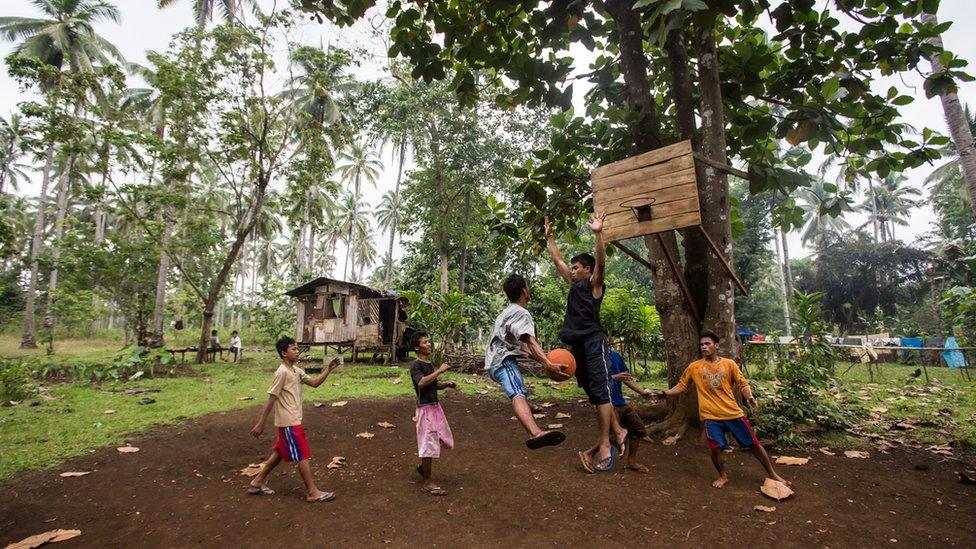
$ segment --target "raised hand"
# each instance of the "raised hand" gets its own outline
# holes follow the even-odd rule
[[[544,232],[546,237],[550,237],[552,234],[551,227],[551,223],[547,215],[544,218]]]
[[[328,369],[330,372],[336,369],[341,363],[341,359],[337,354],[330,362],[328,366]]]
[[[607,215],[605,211],[603,211],[595,215],[588,225],[594,233],[598,233],[602,231],[604,222]]]

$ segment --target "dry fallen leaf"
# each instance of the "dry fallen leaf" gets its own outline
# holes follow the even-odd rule
[[[538,414],[533,414],[533,416],[535,419],[539,419],[547,417],[546,416],[546,414],[542,413],[536,413]]]
[[[326,405],[325,403],[317,402],[315,404],[314,402],[314,407],[318,408],[323,407]]]
[[[850,458],[854,458],[865,459],[869,458],[869,453],[864,451],[848,450],[844,452],[846,457]]]
[[[28,537],[18,542],[7,545],[5,549],[30,549],[41,546],[46,543],[54,543],[74,538],[81,535],[81,530],[73,530],[57,529]]]
[[[563,424],[559,423],[552,423],[547,425],[547,429],[559,429],[563,428]]]
[[[239,471],[242,475],[250,477],[256,476],[260,471],[262,467],[262,464],[254,464],[252,463],[247,466]]]
[[[334,456],[330,462],[327,466],[328,469],[335,469],[342,468],[345,464],[345,456]]]
[[[768,513],[775,512],[776,508],[777,507],[773,506],[755,505],[757,506],[754,506],[753,510]]]
[[[779,481],[767,477],[760,489],[762,493],[769,497],[778,501],[788,498],[795,493],[787,485]]]
[[[372,439],[375,435],[376,434],[367,431],[366,432],[362,432],[357,434],[356,437],[367,439]]]
[[[809,462],[809,458],[796,457],[788,456],[780,456],[776,458],[775,463],[779,464],[788,465],[804,465]]]
[[[336,401],[331,404],[332,407],[341,407],[346,405],[347,403],[347,401]]]
[[[68,472],[62,472],[59,476],[64,478],[73,477],[78,477],[87,475],[91,473],[91,471],[80,471],[78,472],[70,471]]]
[[[394,424],[384,421],[377,423],[377,425],[383,428],[387,428],[388,429],[393,428],[396,426]]]
[[[393,385],[394,384],[400,384],[402,381],[402,377],[397,377],[392,380]]]
[[[467,384],[475,384],[477,383],[476,380],[468,378],[465,378],[464,381]]]
[[[557,406],[557,404],[550,402],[545,402],[540,405],[543,408],[549,408]]]
[[[560,412],[555,415],[556,420],[557,419],[566,419],[571,418],[571,414],[567,413]]]
[[[827,456],[836,456],[836,453],[831,451],[828,447],[822,447],[818,449],[820,453]]]
[[[116,412],[116,410],[107,410],[103,413],[106,415],[109,415],[117,413]]]
[[[118,446],[117,451],[121,453],[131,453],[138,452],[139,448],[131,446],[122,446],[124,447],[119,447]]]
[[[883,406],[878,406],[870,408],[870,411],[875,413],[882,414],[888,412],[888,408]]]
[[[670,446],[676,445],[676,444],[679,440],[679,436],[673,435],[666,438],[662,441],[662,444]]]
[[[237,401],[238,400],[241,401],[254,400],[254,397],[252,396],[241,396],[243,397],[238,397]]]

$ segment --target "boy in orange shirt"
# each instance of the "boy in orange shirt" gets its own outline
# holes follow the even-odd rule
[[[775,472],[767,453],[759,441],[734,396],[733,387],[741,392],[745,400],[753,410],[757,410],[758,404],[747,381],[736,363],[731,359],[719,357],[716,350],[720,337],[713,332],[705,330],[700,334],[700,348],[702,359],[691,363],[686,369],[678,383],[669,390],[661,392],[660,396],[675,396],[685,391],[693,381],[697,392],[700,418],[704,420],[707,439],[712,461],[720,476],[711,484],[716,488],[721,488],[728,482],[723,461],[723,451],[729,448],[725,433],[731,433],[742,449],[750,449],[772,479],[790,484]]]

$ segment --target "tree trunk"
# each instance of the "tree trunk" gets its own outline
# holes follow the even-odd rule
[[[392,283],[393,268],[392,257],[398,221],[398,212],[400,188],[405,160],[406,139],[402,139],[400,145],[397,177],[394,192],[394,200],[390,232],[390,238],[387,259],[387,272],[385,278],[386,285],[388,286]]]
[[[464,294],[466,290],[466,282],[465,284],[468,250],[466,234],[462,238],[462,244],[461,254],[459,262],[459,276],[458,285],[460,294]],[[469,188],[465,195],[464,216],[464,222],[463,226],[466,231],[469,226],[471,205],[471,192]]]
[[[449,279],[448,256],[446,230],[444,226],[446,222],[445,207],[443,199],[443,175],[440,156],[439,133],[437,126],[431,121],[429,128],[431,140],[431,150],[434,166],[434,190],[435,200],[441,214],[437,224],[435,245],[438,251],[439,267],[439,291],[442,295],[449,291]]]
[[[786,259],[783,263],[777,266],[780,275],[782,298],[782,304],[784,320],[784,335],[787,337],[792,337],[791,318],[790,308],[791,288],[787,281],[786,272]],[[777,262],[786,257],[785,248],[785,239],[783,243],[781,247],[782,232],[777,228],[774,233],[774,238],[777,255]]]
[[[50,273],[44,316],[44,326],[50,333],[48,353],[53,353],[53,336],[55,324],[55,317],[53,309],[54,303],[54,295],[57,289],[58,275],[58,263],[61,253],[61,241],[64,231],[64,227],[72,181],[71,173],[74,167],[75,158],[73,154],[68,161],[64,171],[59,177],[58,192],[56,202],[56,214],[54,224],[54,233],[51,246],[51,255],[52,265]]]
[[[25,307],[21,348],[37,348],[35,315],[36,309],[35,303],[39,276],[39,257],[44,236],[47,201],[47,194],[50,182],[50,176],[52,171],[55,151],[53,142],[50,142],[47,148],[37,211],[35,215],[34,233],[32,239],[30,272]]]
[[[101,179],[99,187],[99,197],[96,203],[94,213],[95,232],[94,239],[96,243],[101,243],[105,237],[105,226],[104,211],[105,199],[104,195],[109,171],[109,167],[110,145],[106,136],[101,154],[103,163],[101,173]]]
[[[787,294],[791,300],[794,295],[795,291],[793,284],[793,279],[790,256],[788,251],[787,234],[780,230],[777,231],[782,242],[783,258],[783,269]]]
[[[946,121],[954,144],[958,153],[961,169],[970,201],[972,212],[976,218],[976,151],[970,126],[954,87],[940,96]],[[937,16],[933,14],[922,13],[921,20],[925,23],[934,25],[938,24]],[[929,58],[933,71],[938,72],[945,70],[937,58]],[[928,42],[942,49],[943,45],[941,36],[936,36],[929,39]]]
[[[871,220],[873,231],[873,236],[876,243],[880,242],[880,235],[877,211],[877,205],[876,196],[873,179],[872,177],[868,177],[868,182],[870,198],[871,214]]]
[[[171,259],[168,250],[174,228],[174,224],[171,211],[167,208],[165,212],[164,228],[160,243],[161,252],[156,281],[153,318],[149,338],[149,346],[155,348],[164,346],[164,320],[166,289]]]

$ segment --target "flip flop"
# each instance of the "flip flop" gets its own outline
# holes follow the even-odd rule
[[[610,451],[610,456],[598,461],[593,467],[594,471],[602,473],[610,472],[613,468],[617,455],[617,447],[611,444]],[[600,466],[605,463],[608,465],[605,466]]]
[[[585,470],[590,474],[594,474],[595,472],[593,464],[588,460],[586,459],[586,455],[584,451],[579,451],[578,454],[582,465]]]
[[[526,446],[531,450],[535,450],[547,446],[553,446],[558,445],[565,441],[566,437],[565,434],[560,431],[548,431],[525,441]]]
[[[271,495],[275,493],[274,491],[266,486],[260,487],[252,487],[248,488],[247,493],[251,495]]]
[[[447,491],[441,488],[431,488],[424,486],[424,491],[433,496],[447,496]]]
[[[321,495],[314,499],[310,500],[305,500],[309,503],[327,502],[335,499],[335,492],[323,492]]]

